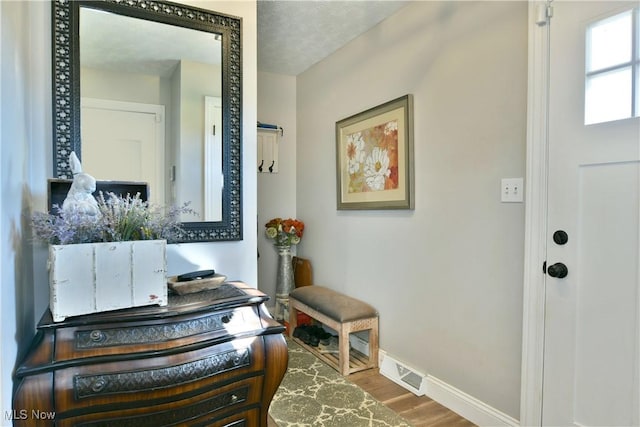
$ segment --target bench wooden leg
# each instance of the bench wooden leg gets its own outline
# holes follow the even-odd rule
[[[294,306],[295,301],[292,301],[290,298],[289,303],[289,328],[288,333],[290,337],[293,336],[293,333],[297,326],[297,310]]]
[[[379,349],[379,318],[372,319],[373,326],[369,331],[369,355],[371,367],[378,367]]]
[[[339,333],[339,370],[341,374],[345,376],[350,374],[350,334],[350,328],[348,323],[341,323]]]

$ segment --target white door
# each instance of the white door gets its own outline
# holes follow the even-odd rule
[[[542,423],[546,426],[638,426],[640,422],[640,288],[639,284],[640,150],[640,120],[637,116],[640,101],[633,106],[632,91],[640,92],[640,65],[637,52],[632,56],[632,49],[640,49],[638,2],[587,1],[553,1],[550,40],[548,223]],[[597,117],[607,119],[613,116],[619,119],[598,123]],[[585,114],[585,91],[590,106]]]
[[[146,182],[149,186],[149,201],[158,205],[163,205],[165,200],[164,159],[164,106],[83,98],[81,115],[82,161],[83,170],[99,180],[131,181]]]

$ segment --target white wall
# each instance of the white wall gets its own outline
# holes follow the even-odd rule
[[[167,97],[168,91],[169,79],[158,76],[138,73],[132,73],[83,67],[81,70],[81,96],[86,97],[131,102],[158,104],[166,104],[171,101]]]
[[[17,359],[22,357],[33,335],[35,324],[48,304],[48,290],[43,271],[33,267],[37,264],[46,265],[40,254],[32,251],[30,231],[27,222],[32,205],[46,205],[46,178],[52,173],[50,73],[50,6],[48,2],[0,2],[0,103],[0,168],[2,189],[0,193],[0,276],[0,316],[2,320],[0,328],[0,425],[8,427],[12,423],[5,418],[5,411],[11,410],[12,376]]]
[[[500,178],[525,176],[527,46],[527,2],[414,2],[301,75],[297,79],[297,215],[307,223],[306,235],[299,247],[299,254],[312,260],[316,282],[372,303],[379,310],[381,323],[380,344],[385,351],[423,373],[430,374],[516,419],[519,415],[524,225],[524,205],[500,203]],[[335,121],[408,93],[414,95],[416,202],[414,211],[336,211]]]
[[[287,218],[296,216],[296,95],[296,77],[263,72],[258,72],[258,120],[264,123],[275,124],[284,128],[284,133],[279,142],[279,170],[277,174],[263,173],[258,173],[258,193],[257,197],[258,213],[258,249],[260,256],[258,263],[258,286],[261,291],[271,296],[270,306],[275,303],[275,285],[277,262],[277,253],[270,239],[266,239],[264,225],[271,219],[277,217]]]
[[[48,286],[46,274],[46,248],[41,246],[32,248],[28,220],[31,211],[46,209],[46,181],[52,174],[51,83],[51,59],[50,47],[51,19],[49,2],[12,2],[0,1],[0,65],[0,168],[2,190],[0,194],[0,276],[0,314],[2,321],[0,328],[0,426],[12,424],[4,418],[5,411],[11,411],[12,373],[17,362],[30,343],[36,323],[48,305]],[[233,242],[170,245],[168,257],[170,274],[200,267],[213,266],[233,279],[243,280],[253,285],[257,284],[256,233],[256,173],[254,167],[245,167],[242,174],[243,194],[243,241]],[[256,56],[256,2],[252,1],[188,1],[194,6],[242,17],[243,111],[243,146],[242,159],[243,165],[255,165],[256,151],[245,147],[254,147],[257,117]]]

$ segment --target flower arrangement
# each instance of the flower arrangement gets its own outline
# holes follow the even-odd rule
[[[61,209],[58,205],[54,205],[55,213],[36,212],[32,217],[32,224],[35,237],[41,241],[56,245],[66,245],[70,244],[160,239],[170,242],[176,240],[182,232],[180,217],[180,213],[194,213],[186,204],[181,207],[174,206],[167,209],[152,206],[147,202],[142,200],[139,193],[132,197],[128,194],[124,197],[108,192],[106,197],[101,191],[97,199],[98,213],[94,215],[85,212],[79,209]]]
[[[296,219],[290,219],[274,218],[265,224],[267,237],[274,240],[274,245],[279,246],[289,246],[299,244],[303,235],[304,227],[304,223]]]

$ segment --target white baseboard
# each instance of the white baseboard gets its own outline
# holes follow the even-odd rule
[[[519,421],[508,415],[448,384],[428,374],[427,378],[426,395],[446,407],[479,426],[506,426],[515,427],[520,426]]]
[[[425,395],[481,427],[486,426],[503,426],[516,427],[520,425],[519,421],[441,380],[430,375],[424,375],[398,361],[384,351],[380,349],[380,373],[391,380],[417,395]],[[408,370],[412,371],[412,375],[417,375],[423,378],[420,384],[413,388],[402,381],[400,373]]]

